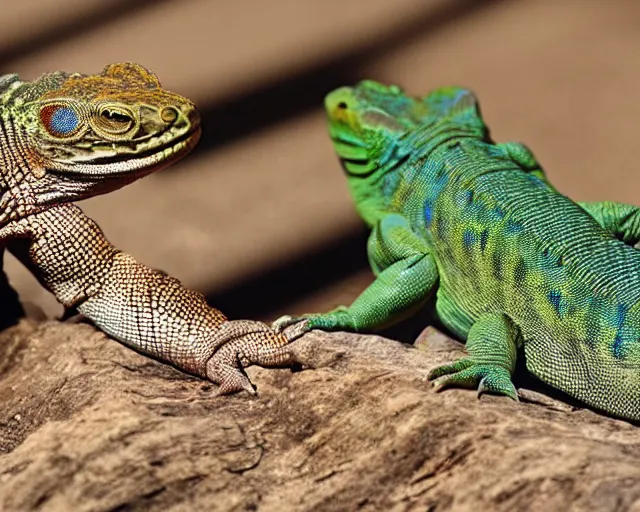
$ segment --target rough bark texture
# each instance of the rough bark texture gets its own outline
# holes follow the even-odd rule
[[[216,397],[214,386],[131,352],[88,325],[25,321],[0,336],[0,511],[69,510],[79,511],[136,510],[479,510],[640,510],[640,429],[632,425],[536,395],[541,403],[515,403],[505,398],[485,396],[478,400],[472,391],[452,390],[437,395],[424,380],[433,364],[461,355],[461,346],[429,327],[418,341],[418,349],[376,336],[311,333],[295,343],[296,350],[317,368],[303,371],[249,369],[260,396]]]

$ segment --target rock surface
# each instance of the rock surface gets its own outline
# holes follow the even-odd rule
[[[640,429],[632,425],[549,399],[534,404],[487,396],[477,400],[473,391],[451,390],[437,395],[425,381],[428,368],[459,355],[462,347],[429,327],[414,347],[376,336],[312,333],[295,342],[295,349],[318,367],[304,371],[248,369],[260,396],[215,397],[215,387],[130,351],[88,325],[25,321],[0,335],[0,506],[2,511],[280,510],[511,510],[640,510]]]

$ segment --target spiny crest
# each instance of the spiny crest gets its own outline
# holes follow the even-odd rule
[[[478,101],[473,93],[466,89],[458,87],[442,87],[430,93],[422,99],[428,114],[425,119],[434,122],[440,119],[456,118],[460,121],[471,121],[475,118],[481,120]]]
[[[69,74],[63,74],[64,80],[56,87],[49,88],[39,99],[44,101],[59,98],[74,98],[78,100],[93,101],[111,100],[116,101],[133,102],[137,99],[147,102],[157,94],[159,99],[168,92],[161,89],[160,83],[156,75],[136,63],[119,63],[107,65],[99,75],[85,75],[77,73]],[[45,75],[36,81],[34,86],[43,81],[49,82],[49,76]]]

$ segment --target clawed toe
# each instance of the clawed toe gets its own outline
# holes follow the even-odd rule
[[[517,390],[513,384],[510,377],[504,369],[502,373],[497,371],[483,377],[478,386],[478,398],[484,393],[494,394],[506,396],[517,402],[519,401]]]
[[[291,342],[297,339],[306,333],[310,330],[309,325],[309,319],[304,319],[295,321],[290,324],[284,328],[281,332],[286,337],[289,342]]]
[[[428,380],[433,380],[432,384],[437,392],[452,387],[457,387],[470,389],[477,388],[479,396],[485,393],[504,395],[518,402],[517,391],[511,380],[509,372],[504,368],[497,366],[476,364],[468,358],[464,358],[453,363],[434,368],[428,375]]]
[[[272,322],[271,327],[273,330],[279,333],[283,332],[286,328],[298,322],[299,320],[298,318],[290,315],[284,315]]]
[[[213,360],[207,366],[207,376],[210,380],[219,385],[216,395],[226,395],[241,391],[246,391],[252,395],[256,395],[256,390],[244,372],[238,367],[226,363]]]
[[[223,396],[231,394],[238,392],[245,391],[252,395],[257,395],[257,391],[247,378],[245,378],[245,382],[240,382],[236,380],[226,380],[220,383],[218,390],[215,394],[218,396]]]

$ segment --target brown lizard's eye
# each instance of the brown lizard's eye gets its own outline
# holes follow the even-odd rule
[[[127,132],[134,124],[133,116],[124,110],[116,107],[105,106],[100,110],[98,118],[98,123],[101,128],[112,134],[119,134]]]
[[[131,118],[124,114],[106,109],[100,115],[105,118],[106,121],[111,122],[115,124],[122,123],[127,123],[131,122]]]

